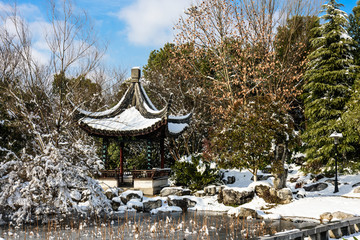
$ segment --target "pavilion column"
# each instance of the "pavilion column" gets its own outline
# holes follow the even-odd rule
[[[147,140],[147,169],[150,170],[151,170],[151,141],[149,140]]]
[[[102,151],[102,160],[104,164],[105,169],[107,169],[108,165],[107,167],[108,164],[107,159],[108,153],[107,153],[109,142],[107,138],[102,138],[102,144],[103,142]]]
[[[161,138],[160,142],[160,146],[161,162],[161,169],[165,168],[164,167],[165,159],[164,142],[164,138]]]
[[[120,142],[120,147],[119,151],[120,155],[119,153],[120,157],[120,183],[122,184],[124,183],[123,179],[124,171],[123,164],[124,166],[124,153],[123,155],[124,142]]]

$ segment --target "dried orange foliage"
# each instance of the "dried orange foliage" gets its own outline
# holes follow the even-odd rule
[[[192,69],[191,74],[184,77],[196,79],[204,89],[212,100],[211,108],[215,115],[221,115],[224,119],[231,118],[247,103],[254,100],[254,96],[265,96],[270,99],[270,103],[275,103],[287,112],[291,107],[292,101],[300,94],[300,90],[297,86],[302,79],[301,67],[306,63],[302,61],[298,61],[294,64],[278,57],[275,51],[276,33],[276,27],[280,24],[278,15],[282,10],[277,5],[279,1],[271,0],[262,1],[232,0],[206,0],[188,9],[187,17],[181,18],[176,27],[178,31],[175,42],[180,50],[188,49],[188,55],[175,61],[185,69]],[[297,51],[292,51],[293,55],[302,54],[302,45],[299,44]],[[200,68],[203,59],[206,59],[206,69]]]

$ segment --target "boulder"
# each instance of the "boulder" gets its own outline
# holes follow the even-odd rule
[[[118,189],[116,188],[110,188],[105,191],[105,195],[109,200],[113,199],[113,198],[118,196]]]
[[[288,180],[292,183],[298,182],[296,181],[300,178],[298,177],[292,177]]]
[[[331,213],[330,212],[326,212],[320,215],[320,223],[329,222],[331,221],[333,217]]]
[[[204,188],[204,194],[209,196],[213,196],[217,194],[217,189],[215,185],[211,185]]]
[[[314,177],[312,180],[314,182],[320,181],[319,180],[324,178],[325,176],[321,174],[319,174],[315,176]]]
[[[114,197],[112,200],[111,205],[113,210],[117,210],[122,204],[121,198],[119,197]]]
[[[334,187],[335,183],[335,180],[333,179],[328,179],[324,181],[327,183],[329,183],[333,185]],[[338,182],[338,185],[341,185],[343,183]],[[349,185],[347,184],[345,183],[345,185]]]
[[[248,190],[239,191],[231,188],[225,188],[219,193],[218,198],[219,200],[219,196],[221,198],[220,201],[226,205],[239,205],[244,204],[249,202],[253,199],[254,195],[254,191]]]
[[[354,215],[346,213],[339,211],[335,212],[333,212],[332,215],[334,219],[338,219],[341,220],[350,218],[354,217]]]
[[[291,202],[293,198],[293,196],[291,190],[287,188],[285,188],[278,190],[272,187],[265,185],[257,185],[255,188],[255,192],[258,197],[263,198],[265,202],[269,203],[273,203],[286,204]]]
[[[162,197],[166,197],[172,195],[180,196],[189,195],[191,194],[191,191],[188,189],[184,189],[181,187],[164,187],[160,192],[160,196]]]
[[[161,199],[155,200],[151,200],[151,199],[147,201],[145,201],[143,202],[143,206],[144,212],[149,212],[154,209],[158,208],[162,206],[162,201]]]
[[[195,198],[196,197],[204,197],[205,195],[204,191],[202,190],[200,190],[194,193]]]
[[[302,188],[306,189],[304,190],[310,192],[321,191],[327,188],[328,186],[328,184],[326,183],[315,183],[317,184],[308,185],[310,186],[305,186]]]
[[[276,192],[278,198],[280,199],[280,203],[282,204],[286,204],[290,203],[293,199],[293,195],[291,189],[288,188],[284,188],[279,190]]]
[[[170,206],[176,206],[181,208],[183,212],[186,212],[189,207],[194,207],[196,204],[196,202],[191,200],[191,199],[185,197],[169,196],[167,199],[169,207]]]
[[[246,219],[251,218],[255,219],[259,218],[257,211],[252,209],[246,208],[241,207],[240,211],[238,212],[237,217]]]
[[[353,192],[354,193],[360,193],[360,187],[358,187],[354,189]]]
[[[139,212],[143,211],[143,203],[139,200],[141,199],[132,199],[128,201],[126,205],[127,205],[128,209],[131,209],[132,208]]]
[[[231,184],[235,183],[236,179],[235,180],[235,176],[228,176],[227,178],[227,182],[226,180],[227,184]]]
[[[298,198],[302,198],[306,197],[306,193],[304,189],[301,189],[297,192],[296,197]]]
[[[267,175],[257,175],[257,181],[260,181],[267,180],[271,177],[273,177],[273,175],[269,174],[265,174]],[[254,180],[254,176],[252,176],[251,180]]]
[[[302,182],[297,182],[295,185],[295,189],[302,188],[303,188],[304,183]]]
[[[125,204],[127,204],[127,202],[133,199],[139,199],[141,202],[143,199],[143,195],[142,191],[130,190],[124,192],[120,195],[121,201]]]

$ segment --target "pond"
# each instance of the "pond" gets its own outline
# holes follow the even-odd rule
[[[272,235],[278,232],[294,229],[301,229],[316,226],[316,223],[310,222],[294,222],[282,220],[271,221],[255,220],[247,220],[231,217],[225,214],[209,212],[166,213],[162,214],[152,215],[144,213],[129,212],[110,219],[69,219],[61,221],[52,220],[43,225],[25,225],[20,227],[2,226],[0,230],[0,237],[7,239],[113,239],[122,239],[126,240],[131,239],[185,239],[189,240],[196,239],[251,239],[268,234]]]

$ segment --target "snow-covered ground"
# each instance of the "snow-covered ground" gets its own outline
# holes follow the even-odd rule
[[[334,212],[339,211],[357,216],[360,216],[360,193],[353,193],[354,184],[360,183],[360,175],[353,175],[339,176],[339,193],[333,193],[334,189],[334,185],[330,183],[331,179],[325,177],[316,181],[312,179],[310,174],[306,175],[299,171],[299,168],[294,166],[289,166],[289,170],[287,186],[289,188],[294,192],[299,192],[305,195],[304,198],[297,198],[294,193],[295,198],[291,203],[277,206],[271,208],[263,199],[256,197],[249,203],[239,206],[239,208],[244,207],[259,210],[267,209],[263,211],[274,216],[289,217],[296,217],[314,219],[319,219],[320,214],[327,212]],[[236,180],[234,184],[228,184],[227,187],[241,190],[253,185],[253,181],[251,180],[252,174],[247,171],[228,170],[225,174],[225,178],[228,176],[235,176]],[[324,183],[328,184],[328,187],[321,191],[309,192],[300,187],[296,189],[296,184],[303,183],[303,186],[308,186],[317,183]],[[260,183],[272,184],[273,178],[271,177],[263,181],[257,181]],[[289,182],[291,178],[294,182]],[[229,210],[232,212],[235,210]]]
[[[226,212],[230,215],[235,215],[239,212],[241,208],[249,208],[254,210],[265,219],[293,218],[308,219],[312,221],[318,221],[323,213],[328,212],[333,213],[338,211],[356,216],[360,216],[360,193],[353,193],[355,183],[360,185],[360,175],[353,175],[339,176],[339,193],[333,193],[334,187],[329,178],[324,177],[318,180],[309,174],[305,175],[300,172],[298,167],[293,166],[289,166],[289,170],[287,186],[294,194],[294,199],[288,204],[271,205],[265,202],[262,198],[255,196],[251,202],[235,207],[227,206],[217,201],[217,195],[213,196],[198,197],[192,196],[185,197],[197,203],[195,206],[188,209],[191,211],[207,211]],[[232,184],[227,184],[225,188],[231,188],[238,191],[242,191],[252,189],[258,184],[268,185],[272,185],[273,177],[269,177],[267,180],[255,182],[251,181],[252,175],[249,171],[227,170],[224,176],[225,180],[229,176],[234,176],[236,181]],[[163,207],[152,211],[153,215],[159,212],[166,212],[183,211],[178,207],[171,207],[167,205],[167,197],[155,197],[163,201]],[[305,191],[303,187],[309,186],[316,183],[323,183],[328,186],[320,191]],[[268,174],[259,172],[259,175],[270,175]],[[296,196],[298,191],[302,196]],[[126,210],[126,207],[122,207],[121,210]],[[148,198],[144,197],[145,202]],[[173,198],[178,196],[171,196]],[[301,184],[301,186],[295,186]]]

